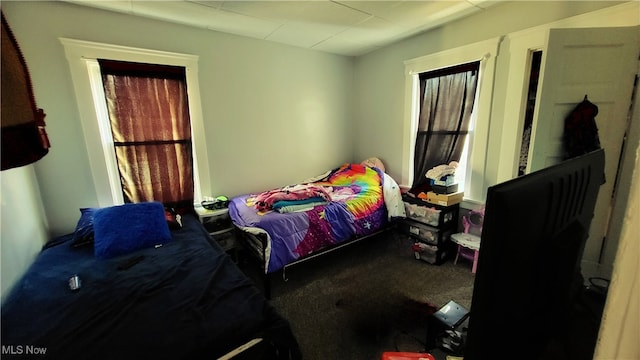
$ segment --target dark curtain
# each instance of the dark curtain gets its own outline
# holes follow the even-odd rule
[[[193,172],[191,128],[189,115],[185,71],[184,67],[177,67],[99,60],[113,137],[115,151],[125,202],[159,201],[174,207],[187,207],[193,204]]]
[[[429,182],[425,175],[427,171],[438,165],[448,164],[452,161],[459,161],[462,153],[468,132],[477,87],[479,63],[474,63],[423,74],[420,77],[420,96],[421,102],[414,157],[414,175],[413,188]]]
[[[1,110],[0,116],[1,120],[1,171],[30,164],[40,159],[48,153],[50,146],[48,136],[45,130],[45,112],[37,107],[27,66],[17,42],[5,18],[3,12],[1,18],[2,23],[1,38],[1,72],[2,76],[0,96]]]

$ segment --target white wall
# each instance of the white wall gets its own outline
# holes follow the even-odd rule
[[[11,287],[31,263],[47,239],[47,224],[45,219],[36,177],[32,164],[0,172],[0,240],[1,270],[0,295],[3,299]]]
[[[640,327],[640,276],[640,263],[638,259],[640,252],[640,244],[637,237],[640,232],[640,140],[640,94],[636,93],[633,114],[633,123],[629,143],[624,155],[623,173],[630,173],[620,184],[621,194],[624,190],[624,201],[616,202],[616,211],[622,211],[625,215],[621,221],[619,245],[615,255],[615,266],[612,276],[603,319],[600,327],[599,342],[594,355],[594,360],[625,359],[640,359],[640,343],[637,338]]]
[[[93,183],[68,64],[59,37],[189,54],[199,56],[199,79],[213,195],[233,196],[300,181],[352,160],[352,146],[351,115],[353,59],[239,36],[230,35],[59,2],[25,2],[3,1],[2,9],[20,45],[31,73],[37,104],[47,112],[47,129],[52,145],[51,152],[35,165],[51,234],[58,235],[72,231],[79,216],[78,207],[97,206],[97,196]]]

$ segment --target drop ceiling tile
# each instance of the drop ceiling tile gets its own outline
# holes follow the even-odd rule
[[[450,14],[452,9],[471,8],[474,6],[465,1],[403,1],[394,6],[389,8],[385,14],[376,15],[382,18],[398,24],[407,28],[415,28],[420,26],[431,20],[442,18],[444,14]]]
[[[286,22],[266,38],[269,40],[276,41],[309,48],[348,29],[352,25],[361,22],[369,17],[369,15],[342,5],[327,1],[309,1],[300,3],[304,6],[298,9],[300,11],[296,18]]]
[[[298,0],[294,1],[224,1],[220,8],[223,10],[258,18],[269,19],[275,22],[283,23],[286,22],[296,20],[303,11],[306,5],[306,1],[301,1]]]
[[[233,1],[223,4],[222,9],[259,18],[267,18],[279,22],[280,26],[264,39],[305,47],[310,47],[345,30],[352,25],[366,19],[368,15],[345,6],[328,1]]]
[[[362,21],[368,18],[370,14],[352,8],[332,1],[309,1],[305,3],[304,12],[300,16],[299,21],[318,24],[328,24],[340,26],[340,25],[349,26]]]
[[[474,13],[483,10],[480,8],[472,5],[466,2],[461,2],[443,9],[439,12],[426,16],[419,21],[417,21],[414,30],[417,32],[425,31],[455,20],[460,19]]]
[[[73,3],[77,5],[89,6],[103,9],[113,11],[126,13],[131,14],[132,0],[123,0],[105,1],[83,0],[68,0],[65,2]]]
[[[186,2],[188,2],[205,6],[213,8],[220,9],[225,2],[226,1],[218,1],[198,0],[186,0]]]
[[[333,37],[315,45],[312,48],[315,50],[338,54],[349,56],[359,56],[378,49],[380,47],[364,43],[353,42],[348,39],[344,38]]]
[[[265,39],[282,25],[268,20],[244,17],[245,16],[236,16],[232,14],[226,14],[217,17],[217,19],[212,19],[209,22],[208,29],[224,32],[261,39]]]
[[[317,25],[313,25],[305,23],[295,22],[291,22],[281,26],[266,38],[268,40],[309,48],[316,44],[329,38],[340,32],[345,30],[345,26]]]
[[[209,18],[216,15],[215,10],[206,7],[202,7],[183,1],[171,1],[157,2],[137,1],[132,3],[132,10],[135,15],[145,16],[165,20],[170,20],[182,23],[185,23],[200,27],[206,27]]]
[[[133,3],[133,13],[136,14],[179,23],[240,35],[260,38],[264,38],[278,28],[279,24],[267,20],[248,17],[202,5],[183,1],[137,1]]]
[[[485,9],[504,1],[505,0],[467,0],[467,1],[475,6],[480,8]]]
[[[342,39],[349,39],[356,43],[370,43],[376,45],[385,44],[406,34],[407,33],[407,29],[395,23],[371,15],[369,18],[359,23],[336,35],[335,37]]]
[[[394,7],[398,6],[402,1],[336,1],[336,2],[352,8],[366,13],[373,16],[382,17],[390,11]]]

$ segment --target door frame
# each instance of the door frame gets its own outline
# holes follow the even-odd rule
[[[640,19],[628,14],[637,14],[638,5],[629,3],[552,23],[510,34],[505,37],[500,50],[501,56],[508,56],[508,71],[504,95],[503,113],[499,117],[503,119],[500,147],[499,159],[496,177],[496,184],[513,178],[517,176],[526,106],[526,97],[531,66],[531,55],[534,51],[543,50],[543,60],[541,74],[544,70],[544,60],[547,40],[550,29],[554,28],[617,27],[640,26]],[[596,269],[608,277],[611,273],[616,251],[617,241],[609,241],[600,258],[609,264],[605,267]],[[613,211],[605,236],[610,237],[620,233],[624,211]],[[628,170],[620,175],[620,181],[628,181],[632,173]],[[531,156],[531,147],[528,155]]]
[[[499,149],[491,153],[500,154],[494,181],[490,181],[490,185],[509,180],[517,176],[522,132],[524,125],[524,113],[526,109],[526,95],[531,65],[531,53],[538,50],[545,50],[549,30],[553,28],[610,27],[640,26],[640,19],[637,15],[638,7],[637,3],[630,2],[581,15],[534,27],[506,35],[500,46],[499,56],[506,58],[505,63],[509,65],[507,73],[497,76],[504,79],[504,90],[501,94],[504,101],[494,100],[492,127],[501,127]],[[496,88],[501,87],[496,83]]]

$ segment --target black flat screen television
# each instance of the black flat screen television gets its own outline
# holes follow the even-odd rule
[[[604,151],[601,149],[547,168],[489,187],[485,207],[485,215],[464,353],[464,360],[511,359],[575,359],[569,349],[577,341],[572,334],[572,306],[582,286],[580,265],[599,189],[604,180]]]

